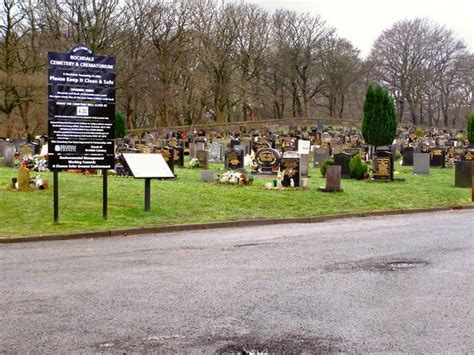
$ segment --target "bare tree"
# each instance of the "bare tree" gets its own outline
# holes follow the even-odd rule
[[[299,14],[293,11],[285,10],[278,10],[274,15],[274,27],[275,45],[282,58],[284,58],[289,68],[289,81],[292,98],[293,117],[300,116],[309,117],[309,102],[321,89],[321,83],[317,65],[318,57],[321,53],[323,39],[332,34],[334,30],[328,27],[322,19],[318,16],[312,16],[308,14]]]
[[[359,51],[353,47],[351,43],[346,40],[331,36],[324,41],[324,48],[322,51],[319,63],[321,68],[322,86],[321,92],[327,100],[328,111],[331,118],[343,118],[345,99],[349,88],[353,83],[357,81],[360,75],[360,61],[358,57]]]
[[[382,83],[390,89],[397,102],[399,118],[400,123],[403,119],[405,110],[405,103],[408,104],[412,123],[416,124],[423,119],[421,113],[423,94],[434,73],[444,73],[457,57],[465,52],[465,46],[462,42],[455,39],[451,31],[442,26],[437,25],[425,19],[404,20],[397,22],[390,28],[384,31],[375,42],[371,52],[370,58],[375,64],[376,76]]]

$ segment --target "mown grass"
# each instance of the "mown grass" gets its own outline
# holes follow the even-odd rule
[[[152,212],[144,212],[144,181],[130,178],[109,177],[109,208],[107,221],[102,220],[102,177],[66,173],[59,173],[59,224],[53,224],[53,194],[51,173],[40,173],[50,184],[50,189],[25,192],[16,192],[8,189],[8,183],[18,174],[15,169],[0,167],[0,237],[17,236],[26,236],[119,229],[146,226],[195,223],[262,218],[317,216],[327,214],[465,205],[470,204],[471,189],[454,187],[454,168],[432,168],[429,176],[413,175],[411,167],[396,166],[396,178],[406,178],[406,182],[380,183],[364,181],[342,180],[343,193],[320,193],[316,188],[326,184],[317,169],[310,169],[310,189],[277,191],[263,189],[264,183],[271,180],[257,178],[251,186],[218,185],[200,182],[200,174],[198,169],[176,169],[177,179],[161,181],[152,179],[151,190]],[[211,164],[211,169],[218,171],[222,164]]]

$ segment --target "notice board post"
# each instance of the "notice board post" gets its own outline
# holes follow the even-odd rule
[[[54,223],[59,221],[59,212],[58,173],[63,170],[72,169],[82,169],[103,170],[103,218],[107,219],[107,169],[114,169],[114,157],[115,86],[116,76],[115,72],[116,62],[114,57],[96,56],[91,49],[83,45],[76,45],[69,53],[48,52],[48,167],[54,174]]]

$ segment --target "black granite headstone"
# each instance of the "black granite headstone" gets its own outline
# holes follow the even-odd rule
[[[403,147],[401,152],[404,166],[412,166],[413,164],[413,155],[415,151],[414,147],[408,146],[404,147]]]
[[[235,149],[230,149],[225,155],[225,164],[226,168],[230,170],[234,170],[243,169],[244,167],[244,152],[243,150]]]
[[[380,181],[393,181],[394,166],[394,162],[393,155],[390,151],[377,151],[374,163],[375,167],[373,174],[373,179]]]
[[[283,187],[299,187],[301,178],[300,162],[300,158],[290,158],[282,157],[280,163],[280,170],[283,174],[283,178],[282,183]]]
[[[441,147],[430,148],[430,166],[439,167],[445,167],[445,163],[446,153],[445,149]]]
[[[173,173],[174,175],[174,149],[172,148],[159,148],[156,152],[162,155],[164,157],[163,158]]]
[[[344,178],[350,178],[350,170],[349,166],[352,155],[344,152],[340,152],[342,153],[335,154],[333,155],[334,161],[334,165],[342,166],[341,167],[341,177]]]
[[[281,157],[279,152],[277,150],[270,148],[264,148],[259,150],[258,150],[255,157],[255,161],[259,169],[262,174],[271,174],[275,173],[273,168],[277,167],[280,162]]]
[[[455,164],[455,186],[458,187],[471,187],[472,185],[472,176],[474,173],[474,161],[456,161]]]
[[[180,167],[183,167],[184,165],[184,150],[182,146],[175,146],[173,147],[174,153],[174,164]]]

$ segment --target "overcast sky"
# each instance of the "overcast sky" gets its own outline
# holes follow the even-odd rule
[[[472,53],[474,49],[474,0],[244,0],[250,3],[254,3],[270,11],[280,8],[292,9],[301,12],[308,12],[312,14],[318,14],[330,25],[336,28],[338,35],[351,41],[353,45],[360,49],[363,57],[368,55],[374,41],[383,30],[390,27],[394,22],[404,19],[411,19],[417,17],[425,17],[452,30],[459,38],[463,39]]]

